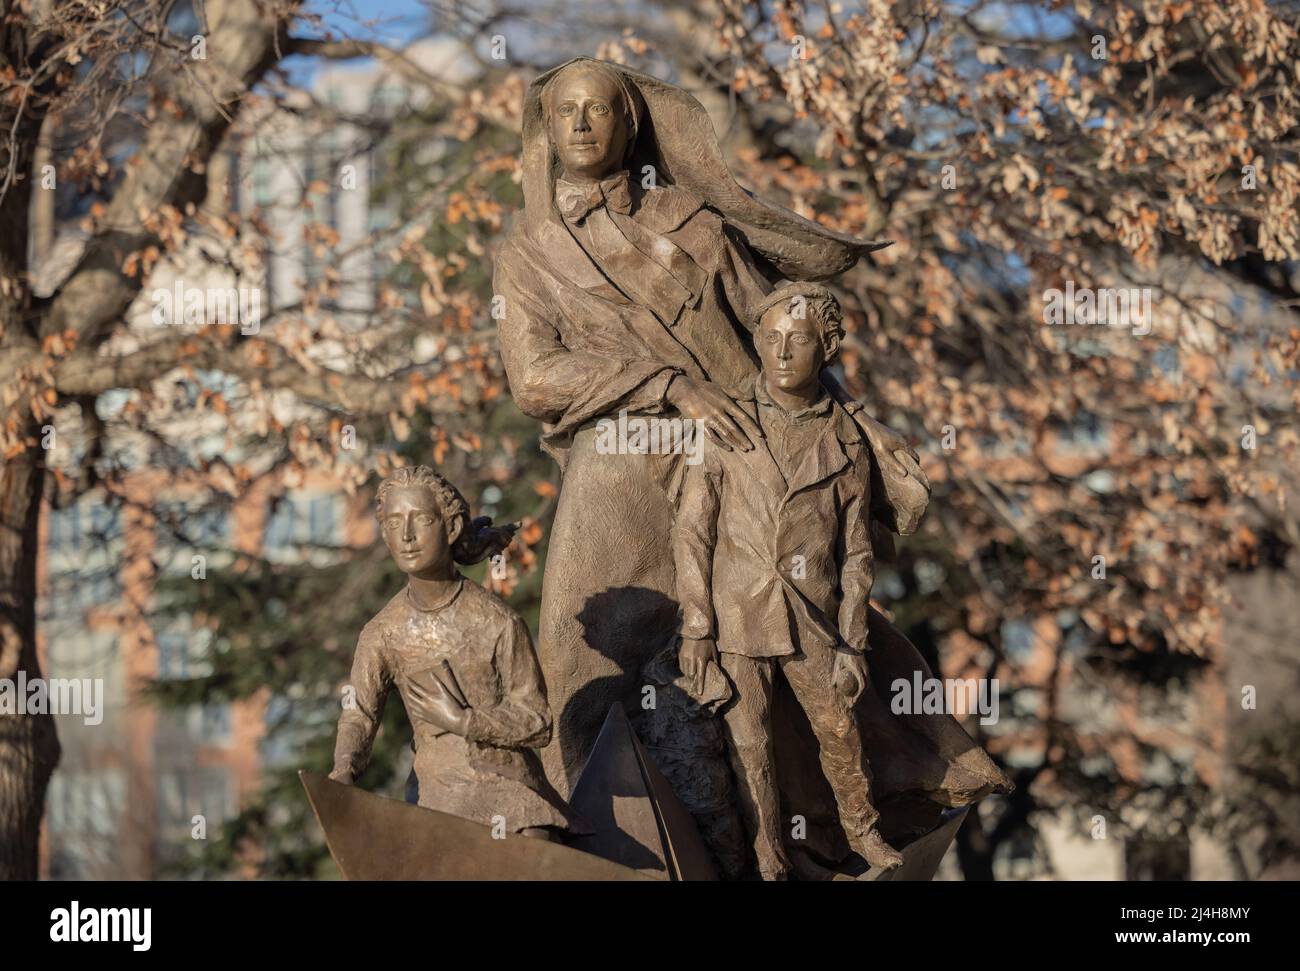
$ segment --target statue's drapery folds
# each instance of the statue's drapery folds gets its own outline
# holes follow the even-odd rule
[[[603,455],[596,449],[596,421],[620,415],[676,415],[669,392],[677,378],[710,383],[738,401],[752,397],[757,364],[750,337],[755,311],[780,279],[813,280],[834,277],[886,242],[854,240],[751,196],[731,177],[704,108],[687,91],[620,66],[579,59],[538,77],[524,98],[524,205],[497,257],[494,290],[504,303],[499,346],[520,410],[544,423],[543,446],[561,463],[563,482],[548,549],[537,645],[556,728],[542,759],[554,787],[567,795],[613,702],[635,714],[642,698],[644,667],[674,640],[679,614],[670,537],[685,460],[680,453]],[[1008,782],[952,718],[891,716],[885,694],[894,672],[929,671],[914,647],[874,609],[868,617],[874,690],[858,701],[859,719],[875,766],[883,828],[915,832],[935,822],[939,807],[965,805]],[[569,179],[552,144],[544,95],[548,84],[570,67],[603,72],[624,91],[632,135],[624,159],[593,179]],[[929,488],[910,448],[864,414],[828,377],[827,384],[852,417],[850,433],[867,456],[876,526],[904,534],[916,528]],[[782,789],[813,821],[833,817],[809,725],[777,697],[774,710]],[[832,831],[817,849],[827,859],[843,849]]]

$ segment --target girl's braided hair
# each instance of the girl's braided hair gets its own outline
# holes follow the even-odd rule
[[[454,560],[463,563],[472,563],[478,560],[465,559],[472,541],[470,525],[470,510],[467,502],[459,491],[444,477],[428,466],[400,467],[381,481],[376,493],[376,514],[379,519],[383,518],[385,501],[394,488],[409,487],[426,489],[433,497],[440,510],[444,528],[448,536],[452,535],[454,526],[459,525],[452,551]]]

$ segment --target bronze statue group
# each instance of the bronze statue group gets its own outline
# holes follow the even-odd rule
[[[483,543],[463,496],[431,468],[402,469],[381,483],[377,499],[381,535],[410,582],[361,633],[352,675],[355,702],[340,718],[333,779],[351,783],[364,768],[387,694],[396,687],[413,722],[420,805],[542,839],[564,840],[586,826],[565,804],[612,704],[634,714],[643,702],[647,666],[675,645],[680,693],[721,730],[735,825],[703,824],[717,808],[686,772],[676,793],[696,815],[721,875],[785,879],[798,869],[793,849],[834,870],[855,857],[883,872],[903,862],[893,844],[932,828],[942,811],[1010,787],[1005,777],[949,716],[891,716],[879,676],[926,668],[915,648],[869,602],[876,562],[893,548],[888,534],[914,531],[930,494],[915,452],[850,399],[830,373],[843,335],[841,307],[822,284],[885,243],[844,236],[748,195],[729,174],[707,115],[689,92],[622,67],[582,57],[544,74],[527,90],[523,117],[525,203],[498,256],[494,287],[504,304],[499,344],[516,404],[543,424],[542,444],[564,471],[560,498],[549,539],[537,649],[520,615],[455,569],[509,540]],[[621,413],[690,420],[704,437],[703,461],[688,464],[679,451],[597,449],[597,424]],[[691,718],[682,718],[679,738],[656,739],[665,756],[694,750]],[[796,816],[819,831],[810,837],[791,821]]]

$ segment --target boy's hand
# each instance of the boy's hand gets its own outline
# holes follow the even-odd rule
[[[693,639],[689,638],[682,638],[678,655],[679,667],[683,675],[690,679],[694,693],[698,695],[703,692],[708,663],[718,663],[718,653],[716,645],[712,638]]]
[[[865,656],[855,651],[841,650],[836,653],[833,670],[832,679],[834,688],[850,705],[855,704],[870,682]]]

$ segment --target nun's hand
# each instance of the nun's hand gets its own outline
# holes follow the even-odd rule
[[[683,416],[701,423],[714,442],[724,449],[750,451],[761,437],[761,433],[752,419],[717,384],[676,374],[669,384],[665,397]]]

